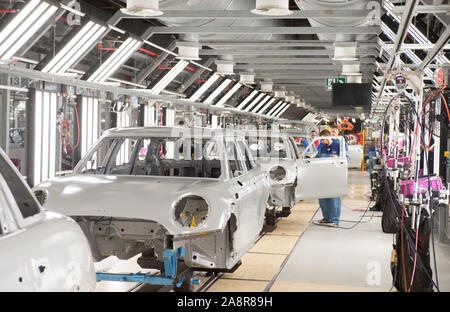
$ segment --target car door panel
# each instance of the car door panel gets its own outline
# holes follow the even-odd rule
[[[337,197],[346,195],[348,190],[348,161],[345,155],[345,149],[343,140],[340,136],[340,155],[337,157],[313,158],[306,158],[307,150],[303,153],[301,158],[297,161],[298,173],[298,180],[295,192],[296,194],[296,200],[302,200]],[[309,145],[314,144],[312,141]]]

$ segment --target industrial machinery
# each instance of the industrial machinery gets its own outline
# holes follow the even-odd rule
[[[446,97],[442,93],[446,86],[425,89],[422,72],[393,72],[390,77],[394,82],[397,90],[385,110],[379,139],[378,150],[380,165],[375,164],[372,173],[372,184],[377,202],[377,209],[383,211],[382,228],[384,232],[395,234],[394,248],[392,252],[391,267],[394,285],[398,291],[428,291],[439,290],[434,244],[434,228],[444,211],[448,211],[448,184],[442,170],[444,151],[448,149],[449,145],[442,146],[442,136],[447,135],[450,118]],[[434,256],[434,267],[432,270],[432,260]],[[441,219],[441,224],[448,223]],[[440,232],[446,232],[440,228]]]

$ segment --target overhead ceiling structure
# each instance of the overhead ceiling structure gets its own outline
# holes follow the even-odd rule
[[[344,115],[361,117],[381,111],[393,92],[386,74],[395,65],[404,70],[423,70],[430,79],[437,67],[448,66],[449,60],[448,6],[436,4],[431,0],[382,1],[356,0],[253,0],[249,1],[225,0],[194,1],[188,0],[141,1],[99,0],[77,0],[79,6],[67,7],[75,1],[30,0],[24,3],[14,1],[2,9],[14,9],[16,13],[5,13],[0,20],[0,61],[9,66],[0,66],[0,71],[8,72],[13,61],[24,75],[55,81],[60,77],[71,77],[73,85],[90,83],[100,89],[118,85],[129,94],[132,90],[152,97],[177,99],[186,105],[191,102],[204,107],[267,118],[301,119],[312,114],[333,116]],[[360,83],[372,83],[373,89],[372,102],[366,106],[370,109],[341,108],[337,111],[332,105],[332,93],[326,89],[326,79],[342,77]]]

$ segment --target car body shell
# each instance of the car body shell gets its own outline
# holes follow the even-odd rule
[[[170,236],[173,240],[173,247],[184,246],[187,250],[185,261],[191,267],[230,268],[235,265],[258,236],[263,225],[265,209],[270,187],[266,174],[258,165],[242,174],[235,177],[228,174],[226,154],[221,160],[222,172],[220,178],[208,178],[120,175],[82,174],[81,169],[88,159],[90,154],[104,138],[119,137],[177,137],[184,135],[193,137],[201,133],[203,138],[230,141],[236,140],[219,131],[201,128],[164,127],[150,127],[146,128],[119,128],[106,131],[103,136],[77,165],[72,175],[50,179],[35,187],[35,190],[44,190],[49,194],[45,204],[47,208],[70,216],[95,217],[103,217],[130,222],[137,220],[159,225],[165,232],[164,239]],[[207,203],[209,211],[205,221],[194,226],[182,226],[176,219],[174,211],[176,203],[187,196],[197,196],[203,198]],[[233,223],[233,247],[229,254],[217,255],[217,250],[208,250],[217,245],[226,244],[225,232],[231,219]],[[123,239],[148,242],[144,234],[132,236],[125,227]],[[93,249],[94,255],[98,254],[93,231],[89,233],[84,228]],[[135,254],[130,253],[118,257],[127,258]],[[227,253],[225,246],[222,252]]]
[[[6,154],[0,149],[0,160],[2,164],[0,175],[0,223],[2,227],[0,234],[0,264],[0,273],[2,277],[0,281],[0,291],[91,291],[95,289],[95,272],[92,256],[87,239],[75,221],[58,213],[46,211],[39,204],[12,163],[8,160]],[[19,207],[18,197],[26,197],[32,207],[36,208],[32,215],[24,215]],[[13,193],[12,189],[20,191]]]

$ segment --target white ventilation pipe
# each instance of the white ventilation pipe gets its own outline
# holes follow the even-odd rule
[[[373,8],[374,0],[303,0],[301,1],[295,1],[295,2],[301,10],[367,10]],[[345,18],[312,18],[308,19],[312,27],[352,27],[367,26],[373,23],[370,16],[365,17]],[[359,41],[364,41],[376,37],[376,35],[333,34],[318,34],[319,40],[326,40],[346,42]]]
[[[122,13],[130,15],[141,16],[145,17],[148,16],[159,16],[163,14],[163,12],[159,10],[159,0],[127,0],[127,6],[125,9],[121,9]]]
[[[263,81],[262,81],[260,85],[261,85],[260,91],[269,93],[273,92],[273,82],[270,80],[265,80]]]
[[[289,15],[293,14],[293,12],[289,10],[289,0],[256,0],[256,4],[255,9],[251,10],[252,13],[261,15],[282,16]]]

